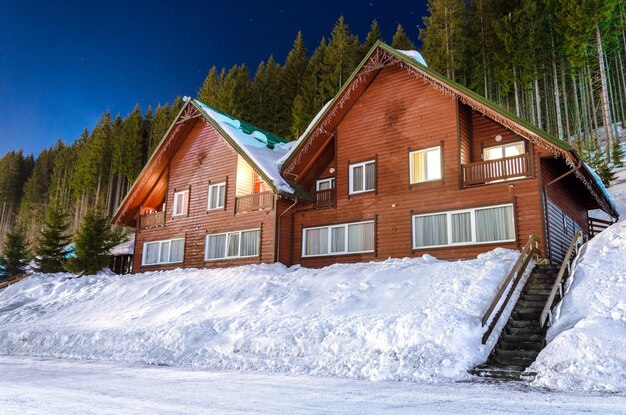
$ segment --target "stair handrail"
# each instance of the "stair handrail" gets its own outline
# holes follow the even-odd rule
[[[564,258],[558,274],[542,312],[539,320],[541,328],[545,326],[546,321],[550,316],[550,322],[552,318],[552,307],[558,291],[561,298],[563,297],[562,286],[562,280],[567,270],[569,275],[572,261],[576,256],[580,247],[584,244],[583,232],[579,230],[575,232],[575,233],[568,250]]]
[[[483,327],[491,320],[490,324],[482,339],[482,345],[486,343],[494,329],[502,314],[506,308],[515,290],[526,270],[533,256],[538,260],[540,252],[539,247],[539,239],[534,235],[530,235],[528,241],[522,249],[520,255],[499,289],[483,316],[481,321]],[[510,288],[504,301],[492,319],[493,312],[510,285]],[[515,280],[511,281],[515,275]]]
[[[17,275],[9,278],[5,280],[0,282],[0,290],[4,289],[20,281],[28,276],[28,274],[19,274]]]

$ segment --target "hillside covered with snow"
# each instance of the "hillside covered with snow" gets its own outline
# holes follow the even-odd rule
[[[466,378],[468,369],[485,360],[491,348],[481,345],[482,329],[480,319],[496,288],[517,258],[517,252],[498,249],[470,261],[446,262],[427,256],[415,259],[391,259],[383,262],[330,266],[322,269],[288,268],[281,265],[259,265],[225,269],[185,270],[147,273],[130,276],[99,275],[74,279],[71,274],[35,275],[0,292],[0,355],[87,359],[190,367],[343,376],[370,379],[434,380]]]
[[[558,307],[558,317],[548,332],[548,344],[530,369],[539,372],[534,384],[555,389],[570,390],[574,389],[619,392],[626,392],[626,167],[618,171],[618,178],[609,189],[620,212],[620,222],[616,223],[590,241],[577,260],[573,276],[566,281],[565,297]]]

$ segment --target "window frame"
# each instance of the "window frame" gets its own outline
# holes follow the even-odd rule
[[[443,147],[440,143],[439,145],[421,149],[411,150],[409,152],[409,185],[417,185],[425,183],[436,182],[443,180]],[[426,179],[428,180],[414,182],[412,181],[414,170],[413,154],[418,153],[426,153],[435,149],[439,149],[439,165],[440,163],[439,177],[434,179]],[[426,165],[426,169],[428,170],[428,165]]]
[[[261,253],[261,228],[253,228],[234,231],[211,233],[207,233],[205,236],[204,259],[205,262],[237,259],[254,258],[260,257]],[[241,256],[242,233],[249,232],[252,231],[258,231],[257,246],[257,254],[251,255]],[[225,245],[224,250],[225,256],[218,258],[208,258],[208,245],[209,237],[214,236],[220,236],[225,234]],[[230,235],[234,235],[237,234],[239,239],[238,243],[237,256],[229,256],[228,251]]]
[[[524,154],[527,153],[527,149],[525,140],[520,140],[516,141],[503,144],[500,144],[492,146],[483,147],[482,150],[482,155],[481,153],[482,160],[486,160],[485,157],[485,151],[497,148],[499,148],[503,149],[507,147],[519,145],[521,142],[523,150],[524,151],[520,154]],[[493,159],[488,159],[491,160],[500,160],[508,157],[504,154],[504,150],[503,150],[501,158]]]
[[[186,242],[185,237],[181,237],[177,238],[167,239],[152,241],[147,241],[143,242],[142,249],[142,257],[141,266],[149,266],[162,265],[183,263],[185,258],[185,248]],[[168,257],[171,257],[171,247],[173,241],[183,241],[182,258],[180,261],[173,261],[161,262],[161,245],[165,243],[170,243]],[[152,263],[147,263],[147,246],[151,244],[158,244],[158,262]]]
[[[226,210],[226,198],[227,184],[224,180],[223,182],[219,182],[212,184],[210,183],[208,187],[207,198],[207,211]],[[219,189],[222,185],[224,188],[224,199],[223,204],[215,207],[211,207],[211,198],[213,193],[217,188],[218,194],[218,204],[219,202]]]
[[[188,215],[190,202],[190,190],[189,188],[177,191],[174,192],[172,207],[172,218],[177,217]],[[181,195],[179,194],[186,194],[187,200],[187,202],[186,211],[181,213],[176,213],[177,199],[177,195]]]
[[[515,204],[511,202],[494,205],[482,206],[470,208],[447,211],[441,211],[422,214],[412,214],[411,218],[412,238],[412,249],[415,250],[473,245],[483,245],[505,243],[513,243],[517,241],[517,223],[515,211]],[[513,212],[512,216],[513,222],[513,239],[509,239],[492,241],[477,242],[476,211],[490,209],[500,207],[511,207]],[[428,216],[441,215],[446,213],[446,222],[447,230],[446,234],[448,243],[441,245],[416,246],[416,229],[415,218]],[[470,212],[471,241],[452,243],[452,215],[462,213]]]
[[[374,253],[376,252],[376,219],[368,220],[321,226],[317,226],[302,228],[302,241],[301,258],[309,258],[357,254]],[[350,225],[367,224],[372,223],[374,227],[374,246],[372,250],[358,251],[348,251],[349,242],[348,235],[348,229]],[[321,254],[306,254],[307,236],[307,231],[312,230],[316,230],[319,229],[328,229],[327,253]],[[333,252],[332,249],[332,229],[344,228],[344,250]]]
[[[336,184],[336,180],[335,177],[327,177],[329,178],[325,178],[316,180],[316,191],[319,192],[320,190],[320,184],[328,182],[332,183],[330,189],[325,189],[321,191],[335,189]]]
[[[362,162],[354,163],[349,163],[348,182],[348,191],[349,195],[354,195],[371,192],[375,192],[377,187],[377,161],[374,157],[374,159],[367,160]],[[367,189],[355,191],[354,188],[354,169],[358,167],[363,167],[363,183],[365,188],[366,178],[366,170],[365,166],[369,164],[374,164],[374,187],[371,189]]]

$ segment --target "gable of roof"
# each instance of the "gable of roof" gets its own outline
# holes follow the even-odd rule
[[[183,106],[170,127],[137,178],[130,190],[123,200],[113,218],[113,223],[123,223],[128,224],[133,218],[126,217],[132,212],[136,213],[140,200],[136,200],[139,194],[139,189],[144,188],[151,189],[159,178],[178,148],[172,141],[176,140],[182,143],[191,129],[197,118],[201,119],[215,129],[220,135],[263,179],[274,192],[288,196],[305,198],[309,197],[296,185],[288,183],[280,174],[279,161],[290,148],[289,142],[283,138],[209,106],[197,100],[190,100]]]
[[[556,156],[563,157],[566,163],[573,169],[582,162],[569,143],[563,141],[526,121],[475,92],[449,79],[426,66],[421,55],[407,51],[399,51],[378,40],[336,95],[316,116],[309,127],[283,159],[281,170],[283,175],[297,181],[297,177],[292,177],[291,172],[294,166],[294,161],[301,157],[301,153],[306,153],[306,147],[310,140],[331,130],[330,126],[325,124],[334,114],[338,106],[342,107],[348,100],[352,86],[359,77],[392,64],[397,64],[416,77],[424,80],[443,93],[454,97],[478,112],[490,118],[533,143],[541,146],[552,152]],[[601,191],[602,183],[598,181],[597,176],[589,173],[587,168],[582,171],[577,170],[575,174],[586,186],[603,209],[612,215],[616,214],[613,203],[606,192]]]

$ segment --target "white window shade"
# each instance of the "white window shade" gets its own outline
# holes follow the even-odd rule
[[[515,233],[513,211],[513,207],[510,205],[476,210],[476,242],[500,241],[515,240]]]
[[[375,221],[368,221],[312,228],[305,228],[303,231],[303,257],[313,256],[336,255],[343,255],[353,253],[362,253],[373,252],[375,249]]]
[[[184,239],[170,239],[172,240],[153,241],[144,243],[143,250],[142,265],[154,265],[174,263],[178,263],[183,262],[184,254]]]
[[[259,256],[260,254],[260,229],[251,229],[253,230],[238,231],[219,234],[210,234],[206,236],[205,256],[205,260],[230,259]]]
[[[349,193],[351,194],[367,192],[375,190],[376,184],[376,162],[373,160],[365,162],[349,165]]]
[[[441,151],[441,147],[434,147],[427,149],[410,152],[410,182],[413,184],[442,179]]]

